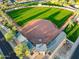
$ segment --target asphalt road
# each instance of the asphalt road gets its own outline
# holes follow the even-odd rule
[[[2,33],[1,32],[0,30],[0,47],[4,55],[5,59],[19,59],[16,55],[9,43],[6,41]]]
[[[71,59],[79,59],[79,45],[78,45],[71,57]]]

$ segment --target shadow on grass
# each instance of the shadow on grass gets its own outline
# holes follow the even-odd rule
[[[58,27],[61,27],[68,19],[71,15],[72,14],[69,14],[63,18],[59,21],[58,22]]]
[[[17,24],[21,26],[25,24],[26,22],[36,18],[38,16],[50,10],[51,9],[48,9],[44,11],[32,16],[24,20],[17,22]]]
[[[21,14],[20,13],[24,12],[25,10],[25,12],[33,8],[25,8],[23,9],[16,10],[9,12],[6,13],[13,19],[20,16]],[[21,11],[20,12],[20,10],[21,10]]]
[[[75,42],[79,36],[79,27],[72,35],[67,38],[73,42]]]
[[[47,18],[46,19],[51,21],[53,23],[57,25],[57,21],[54,17],[60,13],[60,11],[57,11],[57,12],[51,15]]]
[[[73,42],[77,41],[76,40],[79,36],[79,27],[72,35],[68,36],[68,34],[71,33],[69,32],[74,30],[77,25],[78,27],[78,24],[74,23],[74,26],[68,27],[69,25],[64,29],[64,31],[67,35],[67,38]]]
[[[50,15],[47,19],[51,21],[52,22],[57,25],[58,28],[60,28],[71,15],[72,14],[70,14],[59,20],[55,20],[57,19],[53,18],[61,12],[59,11],[54,14]],[[60,15],[60,17],[61,17],[61,16]]]

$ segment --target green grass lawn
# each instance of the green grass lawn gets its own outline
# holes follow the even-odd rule
[[[74,22],[74,26],[68,27],[69,25],[64,29],[66,30],[64,30],[67,35],[67,38],[72,41],[75,42],[79,35],[79,25],[75,23]]]
[[[6,13],[20,26],[24,26],[28,21],[35,19],[45,19],[49,20],[57,25],[58,28],[60,28],[64,23],[73,13],[73,12],[67,10],[56,8],[40,7],[30,7],[21,9],[17,10],[14,10]]]

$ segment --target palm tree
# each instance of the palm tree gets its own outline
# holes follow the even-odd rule
[[[72,21],[71,20],[68,26],[68,28],[72,28],[70,27],[74,26],[74,22]]]

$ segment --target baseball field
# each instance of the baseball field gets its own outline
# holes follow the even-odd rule
[[[56,25],[59,29],[66,21],[73,13],[73,12],[68,10],[57,8],[43,7],[27,7],[29,8],[24,8],[16,10],[14,10],[6,13],[12,18],[12,20],[16,22],[17,25],[22,26],[26,25],[27,23],[28,22],[32,20],[39,19],[44,19],[49,20],[55,24],[56,24]],[[64,29],[66,30],[64,30],[67,35],[67,38],[72,41],[75,42],[79,35],[79,25],[75,24],[73,25],[75,26],[68,27],[69,25]]]

